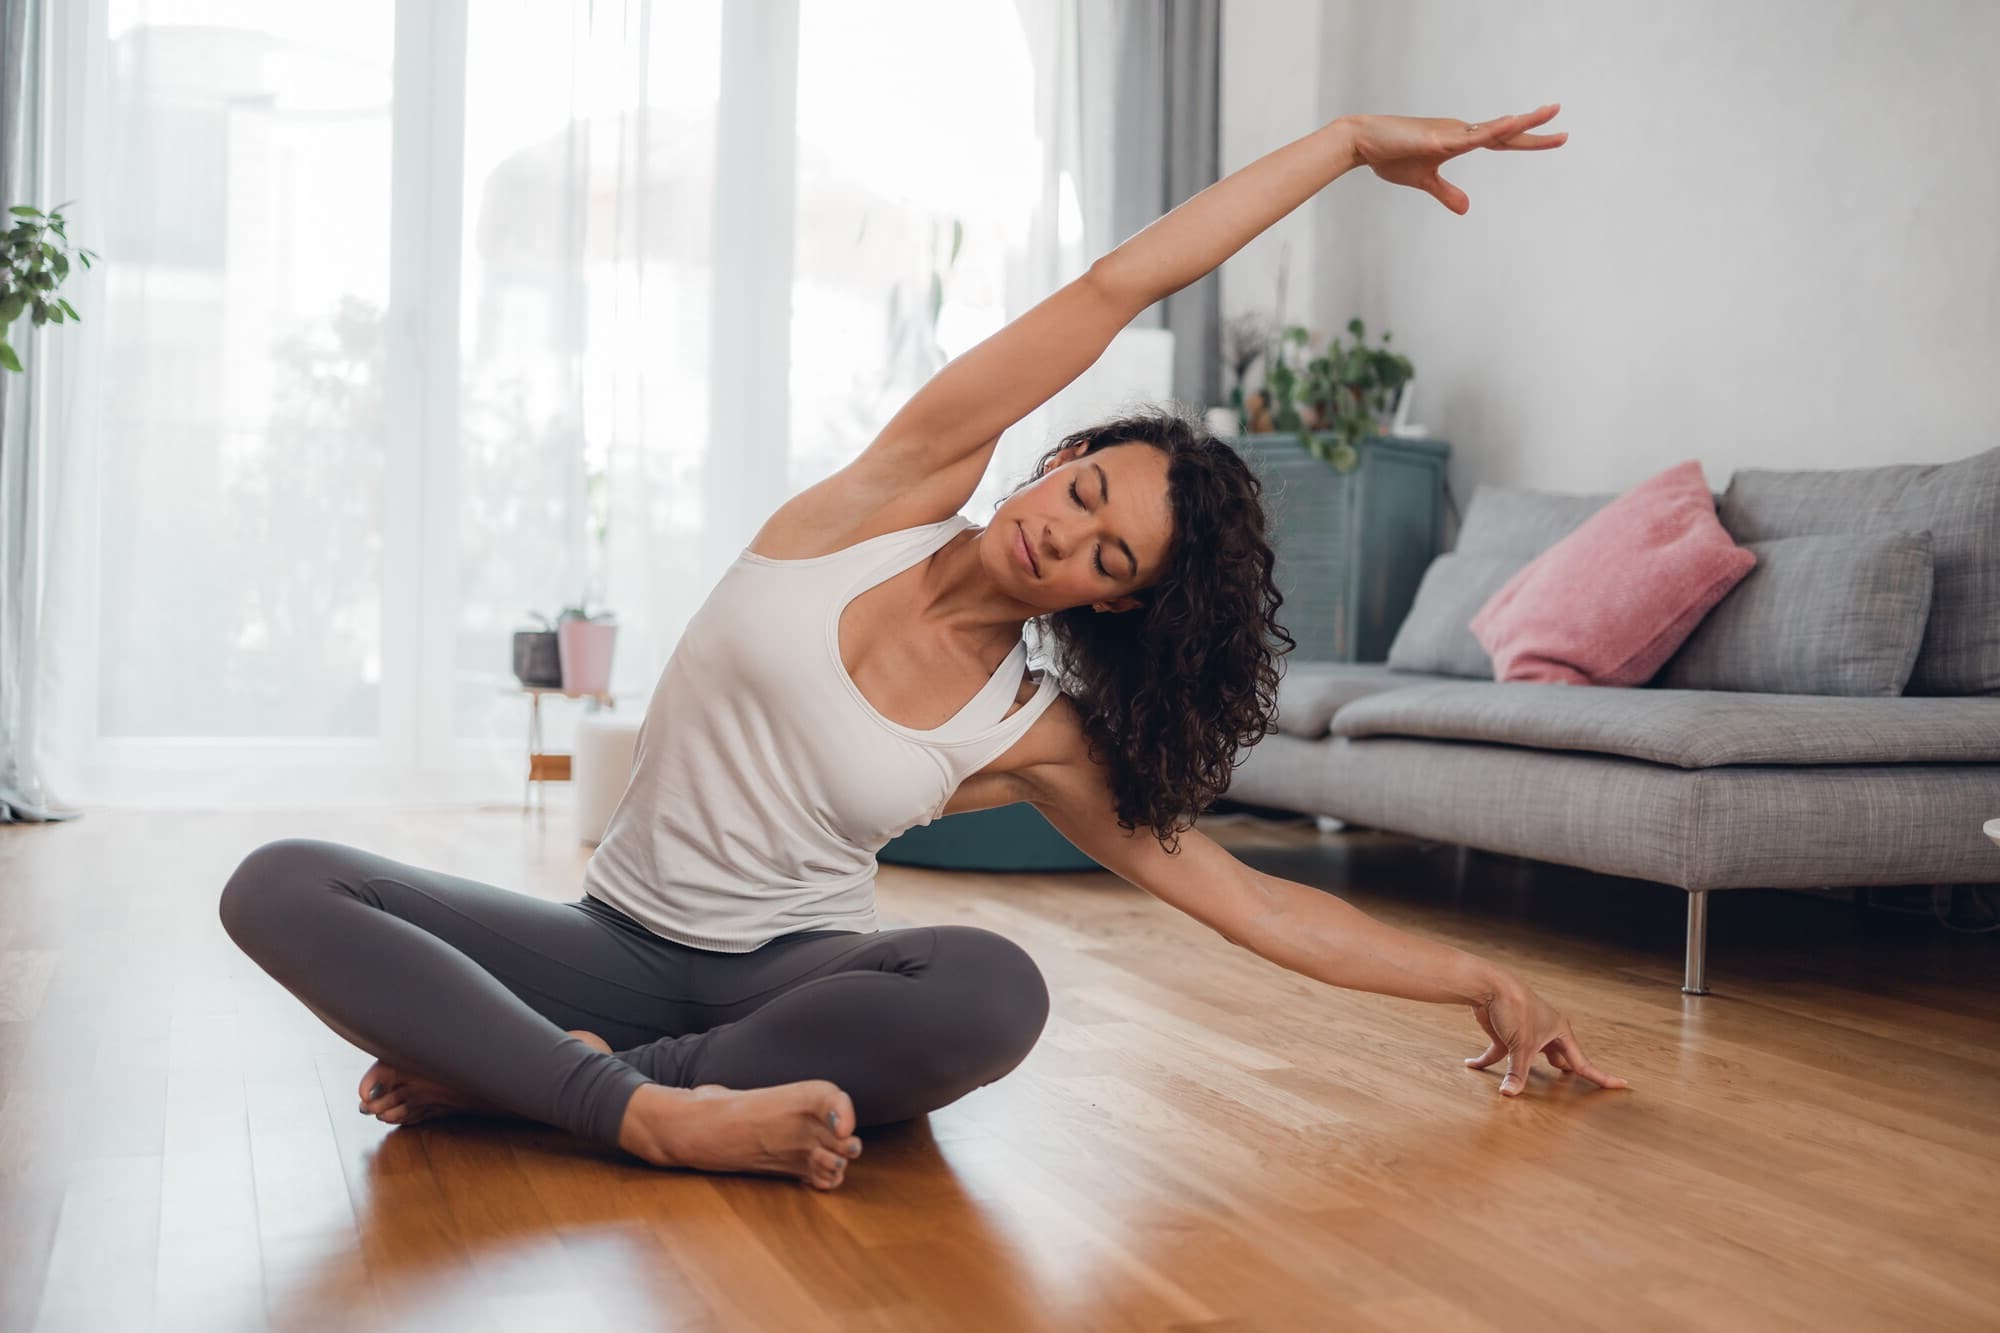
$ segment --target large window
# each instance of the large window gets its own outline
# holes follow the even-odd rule
[[[94,486],[67,502],[91,505],[95,599],[79,672],[78,799],[503,799],[519,793],[526,702],[511,688],[509,640],[530,616],[585,602],[619,616],[615,689],[639,709],[686,623],[759,514],[850,460],[933,370],[1003,323],[1043,188],[1035,74],[1015,0],[939,5],[912,0],[369,0],[271,6],[250,0],[97,0],[80,71],[102,162],[74,215],[103,254]],[[556,712],[550,742],[560,746],[574,713]]]
[[[105,398],[98,723],[105,737],[374,737],[381,727],[384,468],[381,314],[389,298],[392,0],[362,0],[327,8],[119,0],[108,22],[110,194],[83,213],[102,229],[104,347],[111,393]]]

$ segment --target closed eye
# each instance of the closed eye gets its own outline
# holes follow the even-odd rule
[[[1102,548],[1101,543],[1093,552],[1093,564],[1099,574],[1107,579],[1112,578],[1102,561]],[[1079,507],[1087,510],[1088,506],[1081,499],[1076,482],[1073,479],[1068,488],[1071,497]]]

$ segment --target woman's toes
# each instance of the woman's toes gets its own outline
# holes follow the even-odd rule
[[[852,1102],[848,1095],[832,1083],[819,1082],[815,1101],[821,1121],[837,1142],[853,1136],[856,1126],[856,1117]]]
[[[811,1150],[806,1181],[815,1188],[824,1189],[836,1188],[843,1181],[846,1159],[824,1149],[816,1148]]]
[[[378,1059],[364,1074],[358,1086],[358,1096],[363,1103],[378,1095],[382,1091],[400,1082],[402,1077],[397,1070]]]

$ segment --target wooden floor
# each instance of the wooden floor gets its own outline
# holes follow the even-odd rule
[[[96,814],[69,825],[0,828],[0,1321],[4,1329],[717,1329],[1994,1329],[2000,1295],[2000,936],[1955,936],[1926,921],[1788,893],[1715,895],[1710,997],[1679,993],[1682,896],[1672,891],[1371,835],[1217,824],[1214,835],[1263,869],[1339,892],[1377,915],[1506,961],[1569,1012],[1598,1064],[1633,1081],[1629,1093],[1593,1092],[1539,1072],[1528,1097],[1501,1100],[1496,1076],[1461,1066],[1484,1045],[1467,1011],[1334,991],[1271,967],[1107,875],[991,877],[884,868],[880,893],[889,924],[958,921],[1003,931],[1038,958],[1056,998],[1047,1034],[1019,1071],[921,1123],[876,1134],[837,1195],[761,1179],[664,1173],[544,1128],[479,1120],[394,1130],[356,1114],[353,1088],[366,1061],[235,951],[215,919],[218,888],[245,851],[274,836],[330,837],[554,899],[573,899],[586,854],[560,808],[540,822],[517,814]]]

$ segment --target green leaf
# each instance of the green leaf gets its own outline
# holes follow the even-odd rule
[[[6,324],[17,318],[26,307],[29,298],[25,292],[15,291],[0,299],[0,325]]]
[[[67,256],[57,252],[53,260],[54,267],[59,279],[67,278],[69,271],[69,264]]]
[[[33,324],[38,327],[47,323],[49,316],[49,307],[47,303],[39,298],[33,302],[32,313]]]
[[[962,221],[955,218],[953,222],[952,241],[949,260],[950,263],[955,263],[959,255],[963,241],[964,229]]]
[[[0,367],[18,373],[23,371],[22,365],[12,348],[5,341],[0,341]]]
[[[70,321],[79,321],[80,317],[70,303],[65,299],[58,299],[57,303],[64,312]]]
[[[87,251],[78,251],[78,257],[81,261],[86,269],[91,268],[93,252]]]
[[[40,218],[44,215],[39,210],[29,206],[12,206],[8,211],[13,215],[28,218]]]
[[[48,318],[50,323],[59,325],[65,322],[65,318],[61,310],[58,305],[53,305],[48,307]]]

